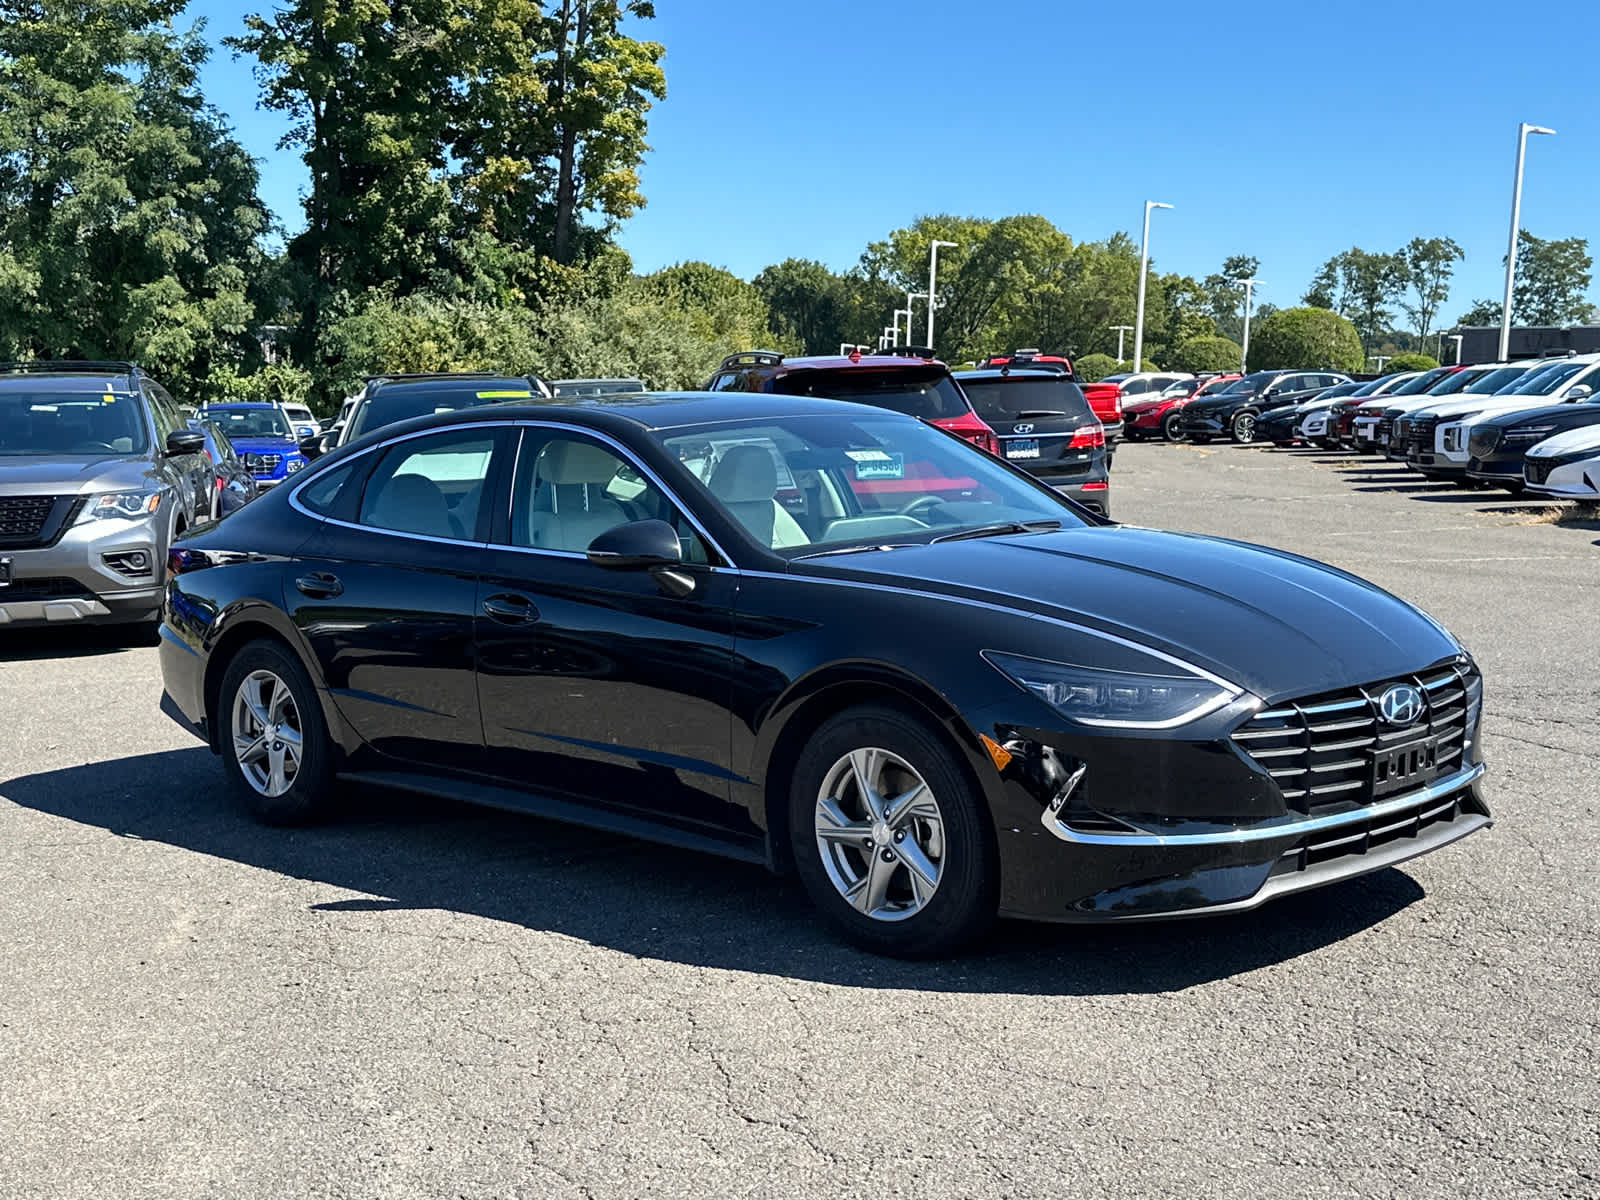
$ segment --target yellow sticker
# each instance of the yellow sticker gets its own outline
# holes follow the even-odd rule
[[[114,404],[116,401],[116,397],[109,391],[107,391],[102,398],[102,404]]]
[[[496,390],[492,391],[480,391],[476,393],[477,398],[484,399],[531,398],[533,394],[528,390]]]

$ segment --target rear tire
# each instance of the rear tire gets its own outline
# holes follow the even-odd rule
[[[213,718],[229,782],[249,813],[263,823],[277,825],[306,823],[325,815],[330,805],[332,749],[317,695],[307,672],[290,650],[275,641],[259,640],[245,644],[227,665]]]
[[[953,753],[929,725],[907,713],[886,705],[865,705],[841,712],[820,726],[802,752],[790,786],[790,846],[802,883],[823,917],[845,938],[875,953],[907,958],[946,955],[977,937],[994,920],[998,893],[998,866],[990,815]]]
[[[1162,427],[1162,435],[1167,442],[1180,442],[1185,439],[1180,426],[1180,413],[1172,412],[1163,418]]]

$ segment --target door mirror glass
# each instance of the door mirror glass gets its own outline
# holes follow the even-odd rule
[[[671,524],[661,520],[649,519],[620,525],[595,537],[588,546],[586,557],[594,565],[617,569],[639,569],[677,565],[683,560],[679,536]]]
[[[1593,393],[1593,389],[1588,384],[1577,384],[1567,390],[1566,399],[1570,401],[1581,400],[1590,397]]]
[[[167,436],[165,446],[167,455],[183,455],[201,453],[205,447],[205,437],[203,432],[186,429],[174,429]]]

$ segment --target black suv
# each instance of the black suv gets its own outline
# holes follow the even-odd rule
[[[933,358],[931,349],[898,347],[880,354],[789,358],[774,351],[758,350],[731,354],[724,359],[705,390],[759,392],[835,399],[891,409],[941,427],[993,454],[1000,453],[994,431],[979,417],[944,363]]]
[[[955,376],[978,415],[996,432],[1002,459],[1044,480],[1086,506],[1110,517],[1106,439],[1102,425],[1091,409],[1079,385],[1064,373],[1047,369],[1005,368],[959,372]]]
[[[338,428],[337,438],[324,434],[325,442],[342,446],[375,429],[420,416],[499,402],[528,403],[550,398],[552,392],[544,381],[532,376],[510,376],[492,372],[456,372],[382,375],[369,377],[361,391],[355,395],[348,420]]]
[[[1480,417],[1469,425],[1467,477],[1477,482],[1497,485],[1515,494],[1521,494],[1525,487],[1524,460],[1529,449],[1543,441],[1567,430],[1600,424],[1600,394],[1591,394],[1574,401]]]
[[[1247,444],[1257,440],[1256,420],[1260,413],[1286,405],[1300,403],[1335,385],[1351,382],[1348,376],[1334,371],[1280,369],[1253,372],[1242,377],[1217,393],[1189,402],[1181,411],[1179,430],[1186,439],[1203,444],[1217,437],[1228,436],[1236,443]]]
[[[175,534],[211,516],[213,477],[204,453],[205,433],[187,426],[187,416],[167,391],[131,362],[30,362],[0,364],[0,628],[70,622],[154,622],[159,618],[168,548]]]

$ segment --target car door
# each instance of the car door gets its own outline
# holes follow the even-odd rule
[[[284,606],[311,646],[335,705],[357,733],[379,753],[418,765],[474,769],[483,751],[473,655],[480,571],[490,502],[515,431],[509,424],[451,427],[398,438],[312,480],[291,497],[296,506],[326,519],[298,555],[285,584]]]
[[[730,805],[731,682],[737,573],[726,567],[655,477],[617,442],[551,424],[526,427],[511,485],[511,501],[485,558],[477,620],[478,688],[490,769],[501,779],[675,825],[754,833],[747,811]],[[678,528],[686,559],[675,585],[649,570],[597,567],[584,554],[594,536],[622,524],[643,519],[666,519]]]

